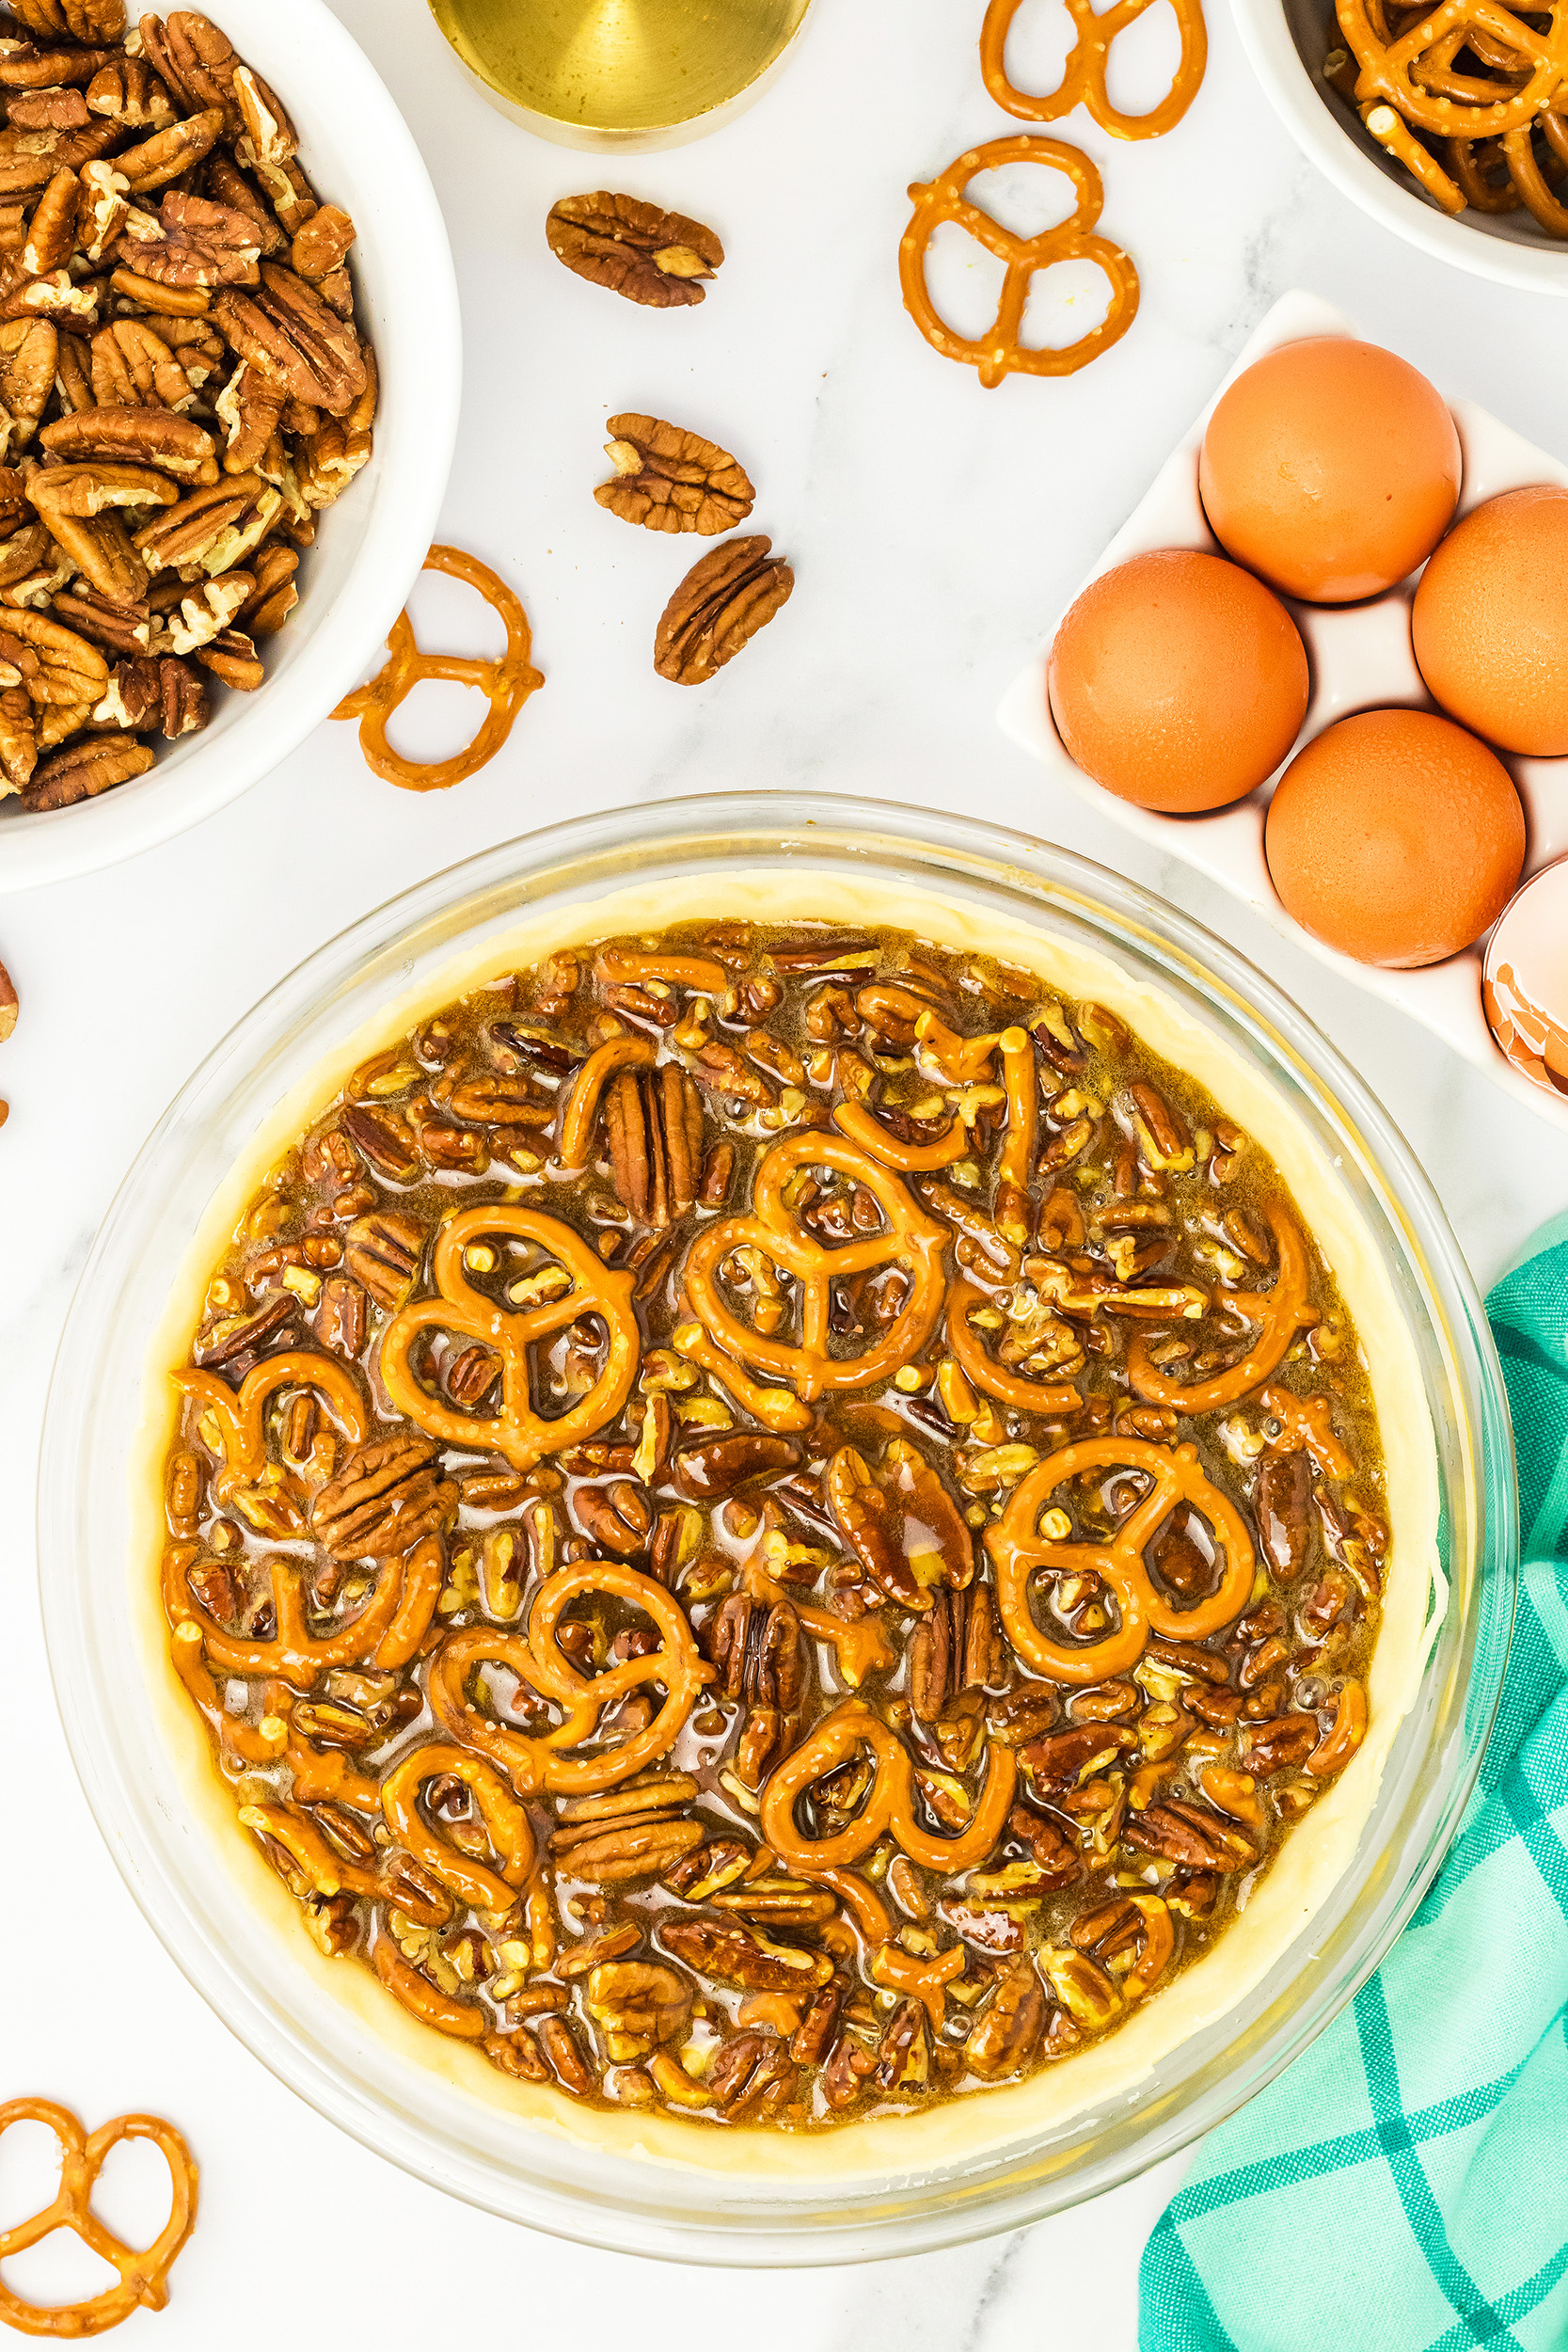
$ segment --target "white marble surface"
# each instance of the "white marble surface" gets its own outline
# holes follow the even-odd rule
[[[704,145],[601,170],[512,130],[467,89],[419,0],[337,0],[407,114],[445,203],[462,280],[469,390],[444,532],[496,563],[524,593],[546,678],[501,760],[451,795],[421,800],[377,785],[346,729],[325,728],[286,769],[187,837],[114,872],[0,904],[0,948],[23,996],[22,1023],[1,1057],[0,1208],[8,1239],[0,1286],[0,2096],[37,2089],[71,2100],[91,2122],[143,2105],[179,2118],[204,2160],[203,2217],[162,2317],[132,2321],[136,2342],[251,2352],[358,2337],[399,2345],[445,2322],[470,2337],[604,2333],[607,2314],[653,2352],[724,2325],[714,2292],[733,2296],[752,2346],[911,2352],[1027,2342],[1124,2352],[1133,2344],[1136,2254],[1180,2166],[1018,2238],[871,2270],[721,2282],[559,2246],[443,2201],[330,2129],[262,2073],[180,1979],[132,1907],[82,1804],[55,1722],[40,1634],[30,1534],[35,1454],[50,1362],[78,1267],[113,1187],[166,1099],[234,1018],[322,937],[419,877],[494,841],[583,809],[718,787],[817,786],[969,811],[1031,828],[1129,871],[1224,930],[1308,1007],[1369,1077],[1426,1163],[1481,1280],[1568,1195],[1563,1141],[1416,1027],[1319,968],[1216,893],[1056,794],[991,725],[998,693],[1271,300],[1293,283],[1328,294],[1457,393],[1482,401],[1543,445],[1561,448],[1560,388],[1568,309],[1445,271],[1374,229],[1315,177],[1271,119],[1214,0],[1208,86],[1175,135],[1119,148],[1077,116],[1064,127],[1106,170],[1105,225],[1137,258],[1144,308],[1125,342],[1076,379],[980,388],[928,351],[899,310],[895,262],[908,183],[1010,127],[985,98],[974,61],[980,0],[823,0],[792,68],[754,114]],[[690,550],[625,528],[592,503],[607,412],[645,407],[712,433],[739,453],[759,487],[756,518],[799,571],[789,608],[718,683],[685,692],[651,675],[652,627]],[[713,222],[731,258],[700,310],[657,316],[587,287],[550,260],[541,224],[554,197],[608,181]],[[469,616],[444,586],[418,597],[426,634],[473,648]],[[1046,47],[1058,0],[1029,0]],[[4,2215],[29,2209],[8,2169]]]

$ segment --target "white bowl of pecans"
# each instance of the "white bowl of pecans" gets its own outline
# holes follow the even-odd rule
[[[184,9],[135,19],[116,0],[16,0],[0,32],[0,890],[53,882],[120,861],[196,823],[277,767],[355,683],[382,642],[431,544],[454,441],[461,383],[460,326],[452,262],[437,201],[413,139],[374,71],[321,0],[224,0],[217,18]]]

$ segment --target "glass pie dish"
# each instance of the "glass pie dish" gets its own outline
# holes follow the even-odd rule
[[[40,1554],[49,1653],[69,1740],[96,1816],[135,1898],[177,1963],[251,2051],[325,2115],[432,2184],[530,2225],[627,2251],[732,2265],[818,2264],[910,2253],[1022,2225],[1115,2185],[1208,2130],[1286,2064],[1352,1994],[1413,1911],[1453,1831],[1481,1759],[1506,1660],[1517,1564],[1511,1444],[1501,1379],[1474,1287],[1425,1179],[1362,1085],[1297,1010],[1238,956],[1148,894],[1067,852],[969,820],[825,796],[746,794],[612,812],[527,836],[425,882],[331,943],[281,982],[210,1057],[160,1122],[116,1199],[85,1269],[51,1387],[40,1486]],[[467,2051],[394,2029],[347,1970],[318,1954],[226,1805],[167,1661],[146,1465],[160,1451],[175,1321],[251,1179],[367,1048],[483,977],[570,942],[687,918],[787,909],[795,915],[895,923],[959,948],[983,942],[1108,1003],[1211,1089],[1273,1154],[1330,1257],[1367,1344],[1390,1469],[1396,1562],[1371,1685],[1373,1733],[1220,1942],[1112,2040],[1024,2084],[823,2135],[731,2130],[517,2102]]]

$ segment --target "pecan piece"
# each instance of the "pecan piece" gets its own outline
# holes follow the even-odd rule
[[[969,2067],[985,2080],[996,2080],[1025,2066],[1037,2049],[1045,2022],[1046,2009],[1044,1992],[1032,1960],[1021,1958],[1001,1977],[990,1998],[964,2045]]]
[[[905,1999],[895,2009],[881,2039],[871,2076],[872,2087],[885,2094],[923,2088],[929,2082],[931,2050],[928,2013],[920,1999]]]
[[[135,733],[159,726],[166,739],[174,740],[207,724],[212,712],[204,682],[185,662],[175,657],[150,658],[140,655],[117,663],[106,694],[92,711],[95,725],[117,725]]]
[[[1020,1752],[1020,1764],[1035,1788],[1043,1792],[1061,1792],[1076,1788],[1115,1762],[1119,1755],[1137,1746],[1136,1735],[1119,1724],[1091,1722],[1062,1730],[1027,1743]]]
[[[191,420],[157,406],[116,403],[63,417],[42,429],[40,444],[64,465],[152,469],[181,480],[207,485],[218,481],[215,444],[207,430]],[[174,503],[154,489],[142,502],[149,504]],[[34,480],[37,488],[57,469],[53,467]]]
[[[801,1447],[795,1438],[756,1430],[737,1430],[680,1446],[672,1462],[672,1479],[679,1493],[691,1502],[716,1502],[732,1494],[751,1479],[797,1469],[803,1458]]]
[[[585,2007],[603,2038],[607,2056],[612,2063],[630,2063],[684,2032],[689,2014],[691,1994],[689,1985],[672,1970],[656,1963],[611,1960],[599,1963],[589,1972],[584,1988]]]
[[[755,492],[744,470],[726,450],[694,433],[641,414],[626,413],[610,418],[607,452],[616,471],[594,490],[595,501],[626,522],[653,530],[712,536],[743,523],[752,508]]]
[[[216,108],[204,110],[153,133],[150,137],[116,157],[116,167],[133,193],[139,194],[167,184],[201,160],[214,146],[223,127],[223,112]],[[117,126],[109,124],[110,136],[118,135]]]
[[[459,1488],[440,1471],[437,1447],[427,1439],[410,1435],[381,1438],[353,1451],[338,1474],[315,1495],[309,1513],[312,1533],[335,1559],[381,1559],[402,1551],[455,1519],[460,1501]]]
[[[346,1269],[383,1308],[393,1312],[405,1302],[413,1287],[422,1258],[425,1235],[421,1228],[409,1219],[389,1214],[372,1214],[358,1218],[347,1229],[343,1260]]]
[[[797,2068],[790,2058],[785,2045],[774,2035],[750,2031],[735,2037],[721,2046],[708,2073],[705,2086],[716,2106],[733,2122],[774,2113],[788,2102],[797,2079]]]
[[[820,2081],[824,2098],[831,2108],[838,2112],[853,2102],[863,2091],[877,2064],[876,2053],[863,2045],[853,2033],[847,2033],[841,2036],[832,2051],[822,2071]]]
[[[821,2064],[833,2042],[843,2003],[850,1989],[849,1979],[836,1974],[830,1983],[814,1996],[788,2045],[790,2055],[800,2066],[811,2066]]]
[[[85,102],[90,113],[117,120],[124,130],[167,128],[175,119],[175,110],[168,90],[146,57],[116,56],[100,67],[87,83]]]
[[[654,1516],[645,1488],[629,1479],[616,1479],[607,1486],[582,1486],[572,1494],[569,1508],[578,1526],[598,1549],[621,1559],[631,1559],[645,1549],[652,1529]]]
[[[158,286],[184,289],[231,285],[255,286],[259,279],[260,244],[248,215],[170,188],[165,193],[158,216],[136,208],[128,212],[117,248],[118,261]]]
[[[559,199],[547,215],[545,231],[551,252],[576,274],[651,307],[676,307],[702,302],[705,291],[700,280],[712,278],[723,262],[724,250],[718,237],[703,224],[627,196],[602,192]]]
[[[710,680],[776,614],[793,591],[794,574],[787,562],[770,556],[771,539],[759,535],[726,542],[701,557],[671,596],[656,631],[654,665],[658,675],[685,686]]]
[[[39,756],[32,700],[24,688],[17,686],[0,691],[0,796],[24,788],[34,772]]]
[[[151,748],[130,738],[89,739],[55,753],[34,768],[23,802],[28,810],[60,808],[90,798],[144,773],[154,763]]]
[[[422,1163],[417,1141],[408,1122],[390,1105],[346,1104],[340,1116],[342,1131],[379,1173],[396,1183],[409,1183],[418,1173]]]
[[[797,1947],[768,1944],[736,1924],[700,1920],[663,1920],[656,1931],[656,1941],[696,1973],[714,1981],[754,1992],[789,1992],[802,1994],[825,1987],[832,1976],[832,1964],[826,1955]]]
[[[264,669],[250,637],[235,629],[223,629],[205,644],[196,648],[195,658],[225,685],[236,691],[254,691],[264,682]]]
[[[1076,1843],[1060,1823],[1028,1806],[1021,1804],[1014,1807],[1008,1818],[1008,1832],[1021,1843],[1040,1878],[1044,1891],[1053,1891],[1075,1883],[1083,1869]]]
[[[647,1072],[621,1071],[605,1093],[605,1124],[614,1188],[620,1200],[639,1221],[661,1230],[695,1205],[703,1154],[703,1104],[700,1091],[690,1074],[672,1061]]]
[[[1293,1578],[1305,1567],[1309,1543],[1311,1476],[1307,1455],[1301,1451],[1267,1454],[1259,1469],[1255,1500],[1255,1510],[1262,1549],[1271,1565],[1283,1577]]]
[[[904,1610],[927,1612],[939,1587],[966,1588],[974,1578],[974,1540],[940,1477],[911,1441],[895,1438],[887,1445],[877,1475],[854,1448],[844,1446],[832,1457],[827,1481],[829,1500],[843,1538],[879,1589]]]
[[[1122,1834],[1128,1845],[1199,1871],[1229,1872],[1250,1868],[1258,1860],[1258,1851],[1238,1828],[1206,1807],[1172,1798],[1131,1818]]]

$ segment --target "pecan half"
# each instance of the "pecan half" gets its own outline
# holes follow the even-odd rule
[[[974,1540],[940,1477],[911,1441],[895,1438],[888,1444],[876,1475],[857,1450],[844,1446],[833,1455],[828,1473],[828,1494],[835,1518],[844,1539],[879,1590],[905,1610],[928,1611],[938,1587],[966,1588],[974,1579]]]
[[[751,512],[755,493],[750,479],[730,453],[697,434],[644,415],[626,413],[610,418],[607,452],[616,471],[594,490],[595,501],[626,522],[657,531],[711,536],[741,524]]]
[[[1036,2051],[1045,2023],[1046,2004],[1043,1988],[1032,1961],[1022,1957],[1005,1972],[965,2044],[965,2055],[972,2070],[986,2080],[996,2080],[1025,2066]]]
[[[939,1594],[933,1606],[911,1629],[907,1646],[908,1668],[907,1688],[913,1712],[923,1722],[934,1724],[949,1703],[967,1689],[993,1687],[1006,1677],[1008,1654],[989,1585],[977,1584],[966,1590],[945,1589]]]
[[[1255,1511],[1263,1551],[1273,1567],[1282,1576],[1292,1579],[1305,1566],[1309,1547],[1311,1476],[1307,1454],[1299,1451],[1268,1454],[1260,1464],[1255,1500]]]
[[[660,1230],[695,1206],[703,1156],[703,1102],[696,1081],[677,1064],[670,1061],[652,1071],[622,1071],[605,1093],[605,1126],[614,1188],[620,1200],[639,1221]]]
[[[671,1466],[673,1481],[679,1493],[693,1502],[716,1502],[730,1495],[753,1477],[773,1476],[799,1467],[804,1455],[797,1439],[758,1430],[737,1430],[684,1444],[675,1452]]]
[[[1043,1792],[1059,1792],[1073,1788],[1112,1764],[1119,1755],[1137,1746],[1136,1735],[1119,1724],[1091,1722],[1056,1732],[1024,1745],[1020,1753],[1020,1764],[1036,1788]]]
[[[683,1809],[698,1792],[696,1783],[687,1774],[652,1772],[639,1775],[604,1795],[562,1800],[559,1824],[551,1835],[551,1850],[562,1873],[603,1886],[625,1884],[670,1873],[705,1840],[702,1823],[686,1816]]]
[[[740,651],[786,602],[794,586],[794,572],[785,561],[770,556],[771,540],[760,535],[727,542],[700,558],[666,605],[656,633],[654,664],[657,674],[683,686],[705,682]]]
[[[784,2044],[775,2036],[753,2032],[739,2035],[722,2044],[706,2076],[706,2090],[722,2112],[734,2122],[771,2114],[789,2101],[797,2080],[797,2070]]]
[[[137,208],[128,212],[120,235],[116,257],[128,267],[159,285],[179,288],[233,285],[255,286],[259,279],[260,246],[253,222],[246,214],[169,188],[156,216]]]
[[[656,1941],[698,1974],[715,1981],[756,1992],[811,1992],[827,1985],[832,1975],[832,1964],[826,1955],[796,1947],[768,1944],[736,1924],[700,1920],[663,1920],[656,1931]]]
[[[559,199],[546,216],[546,234],[551,252],[575,273],[640,303],[654,307],[677,307],[702,302],[705,290],[701,280],[712,278],[724,260],[723,248],[717,235],[702,224],[627,196],[602,192]]]
[[[74,743],[44,759],[34,770],[23,799],[28,810],[60,808],[95,796],[145,772],[153,765],[154,755],[150,747],[128,738],[89,739]]]
[[[213,436],[194,421],[157,405],[106,405],[59,419],[43,429],[40,444],[65,464],[120,465],[151,469],[181,480],[209,485],[219,479]],[[173,503],[154,490],[145,503]]]
[[[672,1970],[656,1963],[614,1960],[598,1963],[588,1974],[584,1988],[584,2005],[603,2039],[608,2058],[613,2063],[629,2063],[683,2033],[690,2013],[690,1987]]]
[[[719,1673],[721,1689],[733,1700],[790,1714],[800,1706],[804,1685],[804,1667],[799,1617],[790,1603],[762,1604],[739,1593],[723,1600],[713,1621],[709,1639],[711,1659]]]
[[[366,388],[366,371],[358,339],[352,325],[340,318],[307,281],[282,264],[263,262],[259,285],[253,292],[224,291],[213,304],[211,316],[239,356],[283,388],[288,396],[338,417],[347,411]]]
[[[377,1439],[351,1453],[340,1472],[314,1496],[309,1515],[313,1534],[336,1559],[380,1559],[406,1550],[424,1536],[452,1522],[461,1499],[456,1483],[441,1473],[437,1448],[427,1439],[411,1436]]]
[[[393,1312],[404,1304],[411,1292],[422,1258],[425,1236],[422,1229],[409,1219],[382,1212],[358,1218],[348,1228],[344,1249],[344,1267],[384,1309]]]
[[[1235,1825],[1205,1807],[1173,1798],[1130,1818],[1122,1833],[1126,1842],[1136,1849],[1198,1870],[1227,1872],[1248,1869],[1258,1861],[1258,1851]]]

